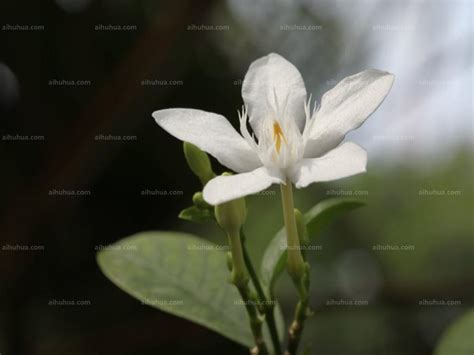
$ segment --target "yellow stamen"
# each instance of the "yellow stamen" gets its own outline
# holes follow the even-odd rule
[[[282,139],[285,144],[287,144],[286,139],[284,135],[283,131],[279,123],[278,122],[274,122],[273,127],[273,135],[275,143],[275,145],[277,153],[279,153],[280,152]]]

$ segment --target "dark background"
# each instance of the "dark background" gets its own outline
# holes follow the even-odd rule
[[[369,173],[352,179],[318,185],[296,194],[296,204],[304,211],[323,198],[345,195],[359,196],[369,204],[339,220],[317,240],[324,248],[313,257],[312,305],[317,311],[304,335],[318,354],[430,354],[447,325],[473,305],[472,85],[472,3],[465,1],[407,2],[373,1],[313,2],[181,1],[44,0],[40,1],[3,1],[0,6],[0,98],[1,132],[0,277],[0,354],[245,354],[247,350],[206,329],[143,305],[114,286],[99,270],[94,257],[98,248],[143,230],[184,230],[215,240],[220,237],[214,229],[177,220],[178,211],[188,206],[200,183],[185,166],[181,143],[161,130],[150,116],[155,109],[171,107],[193,107],[226,115],[235,125],[242,101],[240,95],[241,81],[250,62],[275,50],[299,67],[315,99],[344,77],[372,66],[393,72],[398,80],[383,106],[353,138],[369,150]],[[250,198],[248,229],[251,254],[258,261],[270,237],[282,226],[278,193]],[[285,278],[277,290],[289,320],[295,299]],[[329,306],[328,300],[367,300],[366,306]],[[51,300],[86,300],[88,305],[65,306],[51,305]],[[407,250],[376,251],[376,245],[408,246]],[[282,29],[281,25],[317,25],[320,29]],[[145,189],[169,192],[161,195],[142,195]],[[58,195],[56,191],[75,191],[75,195]],[[422,300],[437,301],[430,305],[419,305]],[[108,25],[133,27],[112,30]],[[201,26],[228,26],[216,30]]]

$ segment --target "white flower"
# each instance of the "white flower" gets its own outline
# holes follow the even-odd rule
[[[393,74],[373,69],[364,71],[344,79],[323,95],[319,109],[315,106],[312,113],[302,77],[296,67],[279,55],[273,53],[252,62],[242,84],[242,96],[246,107],[239,114],[241,136],[223,116],[199,110],[178,108],[154,111],[153,116],[158,124],[169,133],[181,140],[192,143],[216,158],[221,164],[238,173],[232,176],[218,176],[208,182],[203,191],[204,200],[214,205],[264,190],[274,183],[282,184],[294,183],[298,189],[315,182],[330,181],[365,172],[367,159],[366,152],[359,146],[350,142],[340,144],[348,132],[358,127],[376,110],[390,90],[394,80]],[[248,131],[247,120],[253,130],[253,135]]]

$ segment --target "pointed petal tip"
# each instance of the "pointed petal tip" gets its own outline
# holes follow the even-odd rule
[[[159,110],[153,111],[151,115],[157,124],[160,124],[160,119],[164,117],[163,114],[168,109],[163,109]]]
[[[392,73],[384,70],[376,69],[371,69],[367,70],[378,76],[381,78],[382,78],[388,82],[390,82],[390,86],[392,85],[395,79],[395,75]]]

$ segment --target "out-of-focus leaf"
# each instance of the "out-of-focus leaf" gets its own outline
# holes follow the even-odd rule
[[[435,355],[463,355],[474,354],[474,339],[473,335],[474,327],[474,309],[472,309],[451,324],[443,334],[436,348]]]
[[[363,206],[365,203],[364,201],[348,198],[332,198],[320,202],[308,211],[304,216],[305,222],[308,230],[309,238],[311,239],[318,235],[323,228],[333,222],[333,221],[344,213]]]
[[[308,231],[308,235],[310,240],[316,237],[322,229],[344,213],[364,205],[363,201],[347,198],[333,198],[322,201],[305,213],[304,220]],[[269,244],[264,253],[261,265],[261,272],[263,281],[271,290],[278,277],[285,268],[287,249],[287,243],[285,231],[283,227],[275,236]]]

